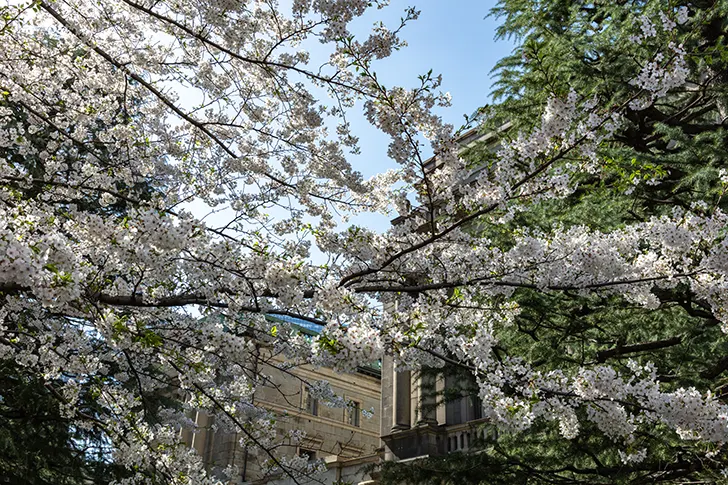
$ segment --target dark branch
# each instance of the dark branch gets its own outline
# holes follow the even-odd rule
[[[597,362],[603,363],[608,359],[626,354],[646,351],[657,350],[678,345],[682,342],[682,337],[674,337],[667,339],[654,341],[628,345],[623,346],[619,345],[613,348],[604,350],[597,352]]]

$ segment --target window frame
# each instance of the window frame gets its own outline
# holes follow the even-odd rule
[[[349,400],[346,410],[345,419],[346,417],[346,423],[352,426],[361,427],[361,411],[362,407],[361,402],[353,400]]]

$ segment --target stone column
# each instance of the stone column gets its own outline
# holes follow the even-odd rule
[[[393,360],[391,356],[386,355],[382,357],[381,370],[381,388],[380,421],[380,436],[386,436],[391,432],[395,424],[394,413],[394,399],[395,389]]]
[[[206,463],[207,451],[206,447],[208,439],[208,435],[210,432],[211,417],[206,412],[197,410],[195,421],[198,427],[197,432],[192,434],[192,440],[191,445],[203,459]]]
[[[436,415],[437,422],[441,425],[446,424],[446,409],[444,397],[445,385],[445,379],[443,374],[439,373],[436,379],[435,384],[437,404]]]
[[[420,371],[417,380],[418,409],[419,411],[417,425],[437,425],[438,421],[436,411],[436,407],[437,399],[435,394],[436,390],[436,379],[431,369],[426,372]]]
[[[394,373],[394,391],[393,393],[394,401],[393,405],[394,409],[394,421],[392,431],[397,431],[409,429],[411,425],[410,417],[411,413],[410,398],[411,400],[411,375],[410,371],[395,372]]]

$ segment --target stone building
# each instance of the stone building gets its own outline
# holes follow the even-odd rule
[[[311,460],[324,460],[328,470],[319,480],[329,484],[338,481],[353,483],[365,482],[370,479],[361,470],[366,464],[379,462],[380,436],[380,366],[377,362],[352,374],[341,374],[327,368],[296,367],[284,372],[274,367],[285,362],[281,356],[270,353],[266,355],[256,372],[267,376],[269,384],[259,387],[254,396],[254,403],[277,413],[276,432],[279,437],[291,430],[303,430],[307,437],[296,446],[282,447],[283,454],[304,456]],[[258,454],[240,445],[240,436],[230,433],[211,430],[215,417],[198,411],[193,417],[199,429],[194,433],[189,430],[183,431],[183,439],[200,454],[208,467],[215,473],[230,465],[237,466],[240,475],[234,483],[267,483],[286,484],[289,480],[280,475],[264,476],[262,471],[267,455]],[[353,404],[347,409],[329,407],[308,395],[304,381],[313,382],[323,380],[328,381],[335,393]],[[270,317],[287,321],[304,334],[314,336],[320,329],[315,324],[287,317]],[[267,352],[263,345],[259,351]]]
[[[392,359],[387,357],[382,361],[380,431],[383,443],[383,459],[389,461],[413,460],[419,457],[434,456],[472,449],[480,439],[486,438],[486,421],[483,417],[482,409],[472,377],[452,372],[432,372],[396,371]],[[463,151],[478,145],[494,152],[499,148],[499,134],[510,129],[511,123],[506,123],[493,133],[482,133],[477,128],[464,132],[457,141]],[[426,170],[437,170],[437,159],[433,157],[425,163]],[[465,185],[474,180],[479,170],[475,169],[465,181]],[[396,225],[406,219],[405,215],[391,221]]]
[[[476,442],[485,437],[485,430],[481,404],[466,378],[455,374],[406,371],[397,371],[391,358],[384,358],[382,365],[382,372],[380,433],[384,444],[383,460],[398,461],[430,456],[436,456],[458,451],[466,451],[474,446]]]

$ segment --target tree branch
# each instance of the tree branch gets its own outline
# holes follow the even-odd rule
[[[640,343],[622,346],[618,345],[613,348],[604,350],[597,352],[597,362],[602,363],[606,361],[607,359],[626,354],[661,349],[678,345],[682,342],[682,337],[675,337],[667,339]]]

